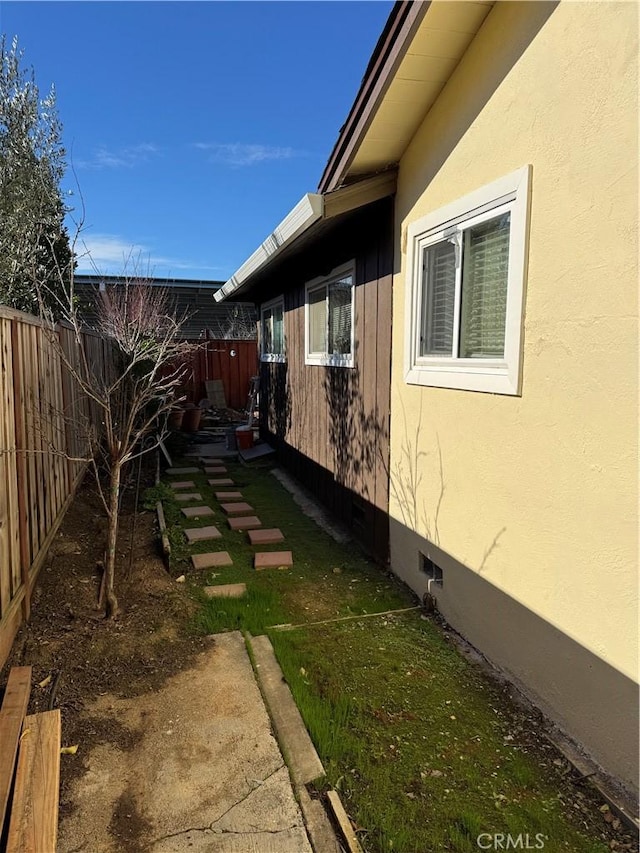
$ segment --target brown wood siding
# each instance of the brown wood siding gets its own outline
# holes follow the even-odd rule
[[[264,438],[274,444],[283,463],[338,517],[350,526],[367,551],[384,564],[388,558],[388,479],[392,278],[393,253],[391,200],[376,203],[353,215],[299,256],[282,264],[274,278],[259,285],[264,302],[283,293],[285,301],[286,363],[261,365],[261,426]],[[355,259],[355,365],[352,369],[305,364],[305,283]]]

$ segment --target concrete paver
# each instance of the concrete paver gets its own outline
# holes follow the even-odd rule
[[[221,486],[234,485],[234,481],[229,478],[215,478],[208,480],[209,485],[214,486]]]
[[[280,529],[276,528],[270,529],[259,529],[248,531],[248,537],[251,545],[275,544],[284,541],[285,538]]]
[[[236,584],[223,584],[211,586],[205,586],[203,589],[204,594],[210,598],[227,597],[238,598],[244,596],[246,593],[246,584],[242,583]]]
[[[200,501],[203,499],[201,493],[179,493],[175,495],[175,500],[186,502],[196,500]]]
[[[200,469],[196,467],[181,467],[175,468],[171,467],[166,469],[166,473],[169,475],[180,475],[187,474],[200,473]]]
[[[200,541],[211,539],[217,539],[223,536],[216,526],[205,526],[207,527],[183,529],[189,544]]]
[[[248,516],[244,517],[232,517],[228,519],[228,523],[231,530],[248,530],[258,528],[262,526],[262,523],[258,517],[254,516]]]
[[[216,491],[215,496],[218,501],[228,501],[239,500],[243,498],[242,492],[238,491]]]
[[[215,567],[229,566],[233,565],[233,560],[227,551],[221,551],[217,552],[211,552],[203,554],[195,554],[190,558],[195,569],[205,569]]]
[[[207,506],[198,506],[196,507],[190,507],[182,509],[181,511],[184,516],[188,518],[193,518],[206,517],[215,515],[213,509]]]
[[[125,700],[110,694],[99,698],[90,709],[94,716],[110,720],[131,733],[134,746],[124,751],[108,743],[98,745],[83,757],[88,770],[72,783],[71,799],[78,807],[61,820],[57,853],[85,850],[94,853],[122,853],[122,841],[108,830],[115,809],[124,802],[133,819],[143,816],[135,849],[160,853],[312,853],[304,823],[250,663],[242,636],[234,632],[215,636],[209,649],[200,655],[193,666],[167,680],[161,690]]]
[[[178,489],[194,489],[196,486],[195,482],[191,481],[178,481],[170,483],[170,487],[175,490]]]
[[[260,552],[255,554],[254,561],[254,566],[256,570],[260,570],[270,568],[287,568],[293,565],[292,551],[282,551],[280,552]]]
[[[245,502],[233,502],[231,503],[221,503],[221,509],[228,515],[246,515],[254,511],[254,508],[249,504]]]

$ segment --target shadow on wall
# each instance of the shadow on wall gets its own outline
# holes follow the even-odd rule
[[[398,404],[402,415],[402,433],[404,437],[399,450],[388,470],[390,493],[403,523],[408,529],[422,532],[426,540],[436,545],[440,545],[439,517],[445,497],[446,487],[442,450],[438,433],[435,434],[436,445],[430,451],[418,449],[425,444],[421,437],[423,433],[423,404],[424,398],[421,394],[417,421],[410,427],[407,417],[404,402],[401,397]],[[419,494],[424,484],[424,463],[432,454],[438,457],[438,473],[437,496],[431,510],[419,500]],[[500,540],[507,528],[502,526],[488,542],[477,571],[481,574],[485,569],[490,556],[499,545]]]
[[[377,402],[370,411],[365,405],[358,355],[359,343],[355,342],[354,368],[324,367],[324,389],[329,413],[328,438],[333,455],[336,481],[370,502],[375,503],[375,480],[381,465],[386,477],[387,471],[388,425],[380,419]]]
[[[293,400],[288,364],[284,363],[262,363],[261,424],[265,438],[275,446],[280,460],[331,512],[352,530],[367,552],[384,565],[388,564],[388,427],[379,416],[373,398],[369,405],[363,395],[360,368],[316,367],[312,369],[323,371],[321,384],[317,388],[322,399],[314,399],[315,395],[307,383],[297,384]],[[316,443],[316,451],[323,444],[322,452],[317,459],[304,450],[307,439],[306,430],[317,430],[316,411],[321,410],[324,417],[326,408],[326,431]],[[294,403],[297,415],[291,416]]]
[[[262,408],[260,422],[267,425],[270,432],[281,442],[285,441],[291,427],[292,410],[291,399],[292,399],[287,363],[262,363],[261,389],[269,389],[268,395],[263,392],[261,396],[261,404]]]
[[[496,587],[480,574],[467,568],[445,552],[434,542],[418,534],[397,519],[390,519],[391,562],[394,572],[420,596],[435,589],[423,567],[422,555],[427,555],[442,571],[442,586],[436,589],[437,608],[451,625],[509,677],[540,709],[583,747],[609,774],[618,779],[637,796],[639,738],[638,733],[639,695],[636,683],[553,625]]]
[[[415,423],[409,424],[401,402],[403,440],[390,471],[390,488],[393,512],[399,517],[390,519],[391,568],[420,597],[435,605],[449,623],[498,667],[550,718],[575,740],[613,777],[618,779],[637,796],[638,788],[638,746],[639,692],[635,682],[550,623],[494,585],[484,574],[506,528],[488,534],[485,551],[477,570],[471,570],[442,549],[438,519],[447,494],[446,467],[437,433],[434,447],[422,451],[423,418],[422,407]],[[424,481],[425,462],[431,455],[437,459],[438,482],[428,507],[418,496],[427,485]],[[533,589],[537,580],[532,576],[531,583]]]

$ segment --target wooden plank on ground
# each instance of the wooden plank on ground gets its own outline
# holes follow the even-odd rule
[[[61,722],[60,711],[58,709],[25,717],[21,738],[16,779],[7,843],[7,853],[55,853],[57,834],[60,771]]]
[[[345,841],[346,841],[349,853],[362,853],[362,848],[352,827],[349,819],[344,809],[338,793],[334,790],[327,791],[327,798],[333,814],[339,826]]]
[[[0,713],[0,829],[4,824],[8,801],[12,782],[20,735],[29,700],[31,685],[32,669],[29,665],[24,667],[13,667],[10,672]]]

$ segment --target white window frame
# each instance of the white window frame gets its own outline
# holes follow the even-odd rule
[[[284,297],[280,296],[261,305],[260,310],[260,360],[263,362],[282,363],[286,362],[286,347]],[[272,309],[277,306],[282,306],[283,326],[283,353],[268,353],[264,351],[265,339],[264,330],[265,312]]]
[[[527,268],[531,169],[528,165],[470,194],[415,221],[407,228],[407,247],[405,343],[405,382],[409,384],[511,395],[521,395],[523,319]],[[429,245],[449,239],[462,230],[509,211],[510,215],[509,250],[504,358],[499,359],[420,355],[420,332],[424,291],[422,266],[424,251]],[[455,301],[454,339],[459,335],[460,294],[458,283],[456,287]]]
[[[326,276],[321,276],[309,281],[305,284],[305,364],[353,368],[355,363],[354,357],[355,339],[355,259],[335,268]],[[344,278],[351,275],[351,331],[350,354],[312,353],[309,348],[310,336],[309,323],[310,319],[309,304],[309,293],[324,285],[326,290],[325,299],[327,330],[327,342],[329,338],[328,328],[329,316],[328,304],[329,294],[329,285],[334,281]]]

